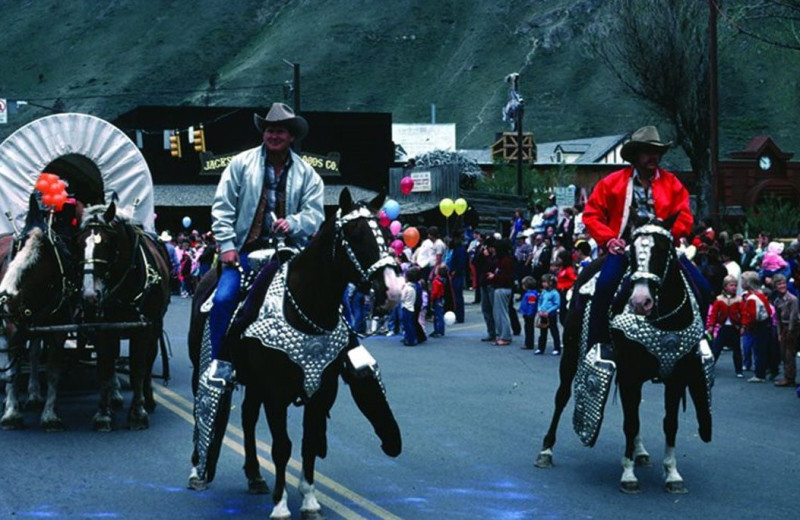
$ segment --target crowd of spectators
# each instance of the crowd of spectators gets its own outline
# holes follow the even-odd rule
[[[184,298],[190,298],[193,294],[198,282],[207,271],[212,268],[217,259],[216,242],[212,232],[202,233],[196,230],[189,232],[180,231],[174,238],[169,231],[165,230],[159,235],[159,239],[165,246],[169,254],[171,263],[170,286],[173,295],[179,295]]]

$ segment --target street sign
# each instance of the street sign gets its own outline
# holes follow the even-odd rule
[[[0,124],[6,124],[7,122],[7,118],[8,112],[7,107],[7,103],[6,99],[0,98]]]

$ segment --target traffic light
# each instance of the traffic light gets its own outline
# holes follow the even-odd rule
[[[170,152],[171,156],[179,158],[183,157],[182,156],[181,146],[180,139],[180,133],[176,130],[169,138],[170,148]]]
[[[201,153],[206,151],[206,147],[205,143],[204,132],[202,125],[198,129],[194,130],[193,135],[194,151]]]

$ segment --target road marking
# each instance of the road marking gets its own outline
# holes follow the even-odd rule
[[[334,493],[346,500],[350,501],[379,518],[387,520],[400,520],[400,518],[315,470],[314,476],[316,484],[320,484],[328,488]],[[162,405],[193,426],[194,422],[192,411],[193,403],[179,394],[163,386],[154,386],[154,398]],[[317,489],[317,498],[322,504],[344,517],[350,519],[360,519],[364,518],[334,498]],[[223,442],[227,446],[244,457],[243,438],[244,434],[240,427],[229,424]],[[275,465],[259,454],[258,459],[260,466],[274,476],[275,472]],[[257,449],[268,455],[271,451],[271,445],[263,441],[256,440]],[[294,458],[290,458],[287,466],[302,474],[302,463]],[[287,471],[286,479],[288,483],[295,486],[299,485],[299,478]],[[232,436],[238,437],[239,441],[233,439]]]

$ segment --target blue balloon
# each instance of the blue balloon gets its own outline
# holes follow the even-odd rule
[[[191,225],[192,221],[190,217],[188,216],[184,216],[182,220],[182,223],[183,227],[188,229]]]
[[[385,203],[383,209],[386,215],[390,220],[394,220],[398,218],[400,214],[400,207],[399,203],[392,199],[388,199]]]

